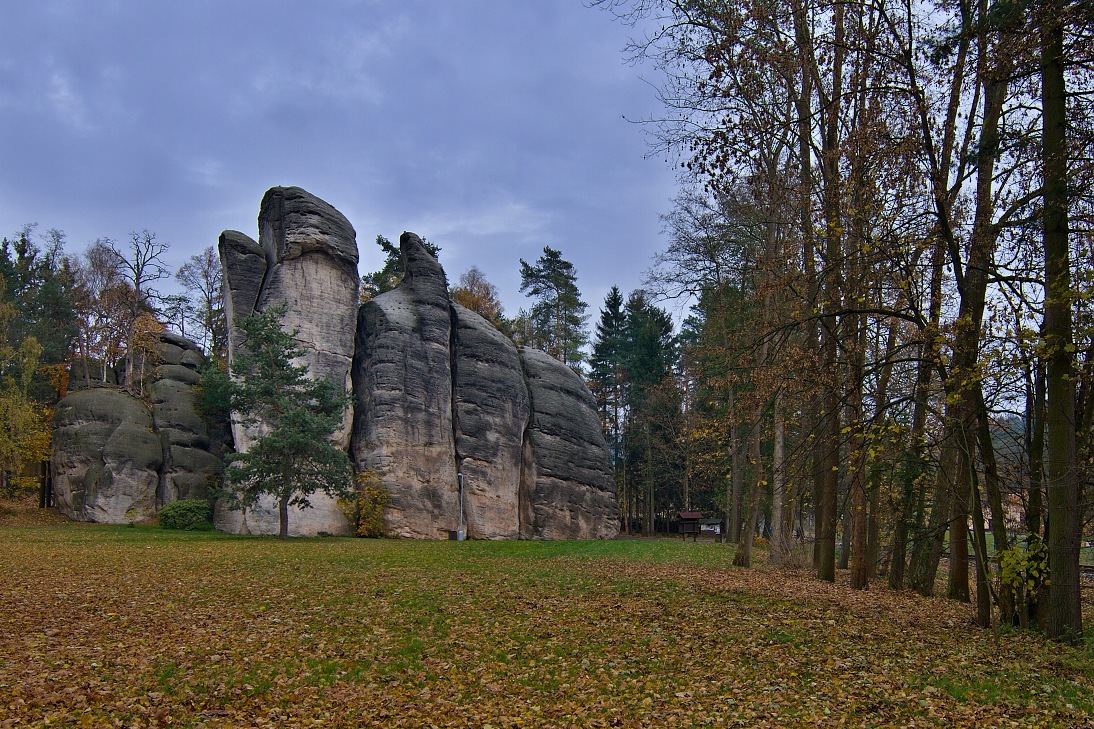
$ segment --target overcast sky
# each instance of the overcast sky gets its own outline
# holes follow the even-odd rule
[[[355,225],[364,273],[380,266],[376,234],[393,239],[409,229],[442,246],[441,260],[453,284],[469,266],[477,265],[500,290],[507,315],[528,304],[519,290],[519,259],[534,260],[548,244],[574,263],[594,321],[608,288],[615,283],[626,292],[639,286],[652,254],[663,247],[660,218],[675,192],[674,172],[665,158],[650,157],[645,132],[627,119],[647,118],[659,108],[648,78],[655,70],[627,65],[621,49],[633,31],[578,0],[326,0],[315,2],[204,0],[0,0],[5,30],[0,56],[0,232],[9,236],[28,222],[66,232],[68,252],[79,252],[101,235],[125,242],[131,232],[149,229],[169,244],[172,268],[216,241],[222,229],[237,229],[257,237],[256,215],[263,192],[273,185],[298,185],[333,204]]]

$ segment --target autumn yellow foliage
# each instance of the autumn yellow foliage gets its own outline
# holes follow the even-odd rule
[[[29,394],[30,386],[37,369],[42,347],[32,335],[17,343],[10,342],[8,335],[10,322],[15,315],[14,306],[3,301],[0,305],[0,471],[0,491],[12,493],[34,489],[38,480],[31,469],[36,464],[49,458],[51,443],[51,413],[48,408],[35,401]],[[4,282],[0,276],[0,295],[4,289]]]
[[[390,494],[382,485],[378,476],[374,471],[367,470],[356,474],[356,490],[352,495],[338,499],[338,504],[350,522],[356,537],[376,538],[385,536],[383,517],[384,508],[390,499]]]

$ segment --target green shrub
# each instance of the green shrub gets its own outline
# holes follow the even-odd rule
[[[356,476],[357,489],[351,496],[340,498],[337,502],[353,526],[355,537],[377,538],[385,536],[383,520],[383,511],[390,498],[388,491],[382,486],[378,475],[371,471],[363,471]]]
[[[1048,550],[1043,541],[1036,535],[1029,535],[1024,546],[1019,542],[998,553],[1001,583],[1012,591],[1014,615],[1003,615],[1004,622],[1014,619],[1020,627],[1028,627],[1035,623],[1038,610],[1037,604],[1047,597],[1046,591],[1051,582],[1048,564]]]
[[[192,531],[197,530],[209,530],[213,528],[212,522],[212,508],[208,501],[203,499],[196,500],[182,500],[173,502],[164,506],[159,512],[159,520],[161,528]]]
[[[1023,590],[1033,595],[1041,587],[1050,585],[1048,565],[1048,549],[1041,539],[1031,535],[1026,546],[1017,543],[999,553],[1001,581],[1020,594]]]

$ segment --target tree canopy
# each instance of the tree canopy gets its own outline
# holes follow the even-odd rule
[[[681,159],[684,191],[665,220],[669,241],[646,282],[656,296],[689,298],[695,305],[682,345],[677,384],[683,421],[682,477],[691,489],[723,496],[728,531],[747,555],[753,533],[771,538],[772,560],[811,565],[820,579],[832,580],[846,567],[852,587],[864,589],[885,572],[890,586],[933,593],[943,551],[949,551],[945,594],[956,600],[976,599],[979,623],[1042,624],[1052,636],[1072,641],[1081,631],[1078,585],[1079,544],[1090,523],[1089,482],[1094,453],[1094,372],[1089,231],[1094,221],[1094,96],[1091,91],[1094,20],[1087,3],[1059,0],[1023,3],[928,2],[696,3],[683,0],[600,0],[594,3],[655,32],[634,38],[629,53],[657,68],[665,112],[648,126],[654,146]],[[1016,594],[988,546],[1039,577]],[[1021,448],[1000,454],[995,433],[1022,422]],[[607,383],[607,337],[595,349],[594,383]],[[1047,546],[1050,585],[1038,563],[1042,539]],[[666,497],[651,507],[665,514],[675,502]]]
[[[461,305],[479,314],[500,330],[505,330],[505,319],[497,288],[486,279],[482,271],[473,266],[460,276],[459,285],[453,288],[450,293],[452,301]]]
[[[521,291],[535,299],[532,307],[524,316],[528,323],[528,343],[545,351],[571,367],[579,368],[585,357],[582,348],[589,340],[585,330],[587,304],[582,300],[577,284],[577,273],[573,264],[563,258],[559,250],[546,246],[534,265],[520,258]]]

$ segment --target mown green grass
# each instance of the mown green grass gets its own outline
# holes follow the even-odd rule
[[[908,726],[1085,726],[1094,714],[1094,652],[1056,645],[1028,633],[977,630],[969,606],[878,589],[862,594],[762,565],[750,570],[732,567],[732,546],[679,540],[627,540],[584,542],[431,542],[326,538],[288,540],[128,527],[68,526],[0,529],[0,696],[0,720],[20,725],[235,726]]]

